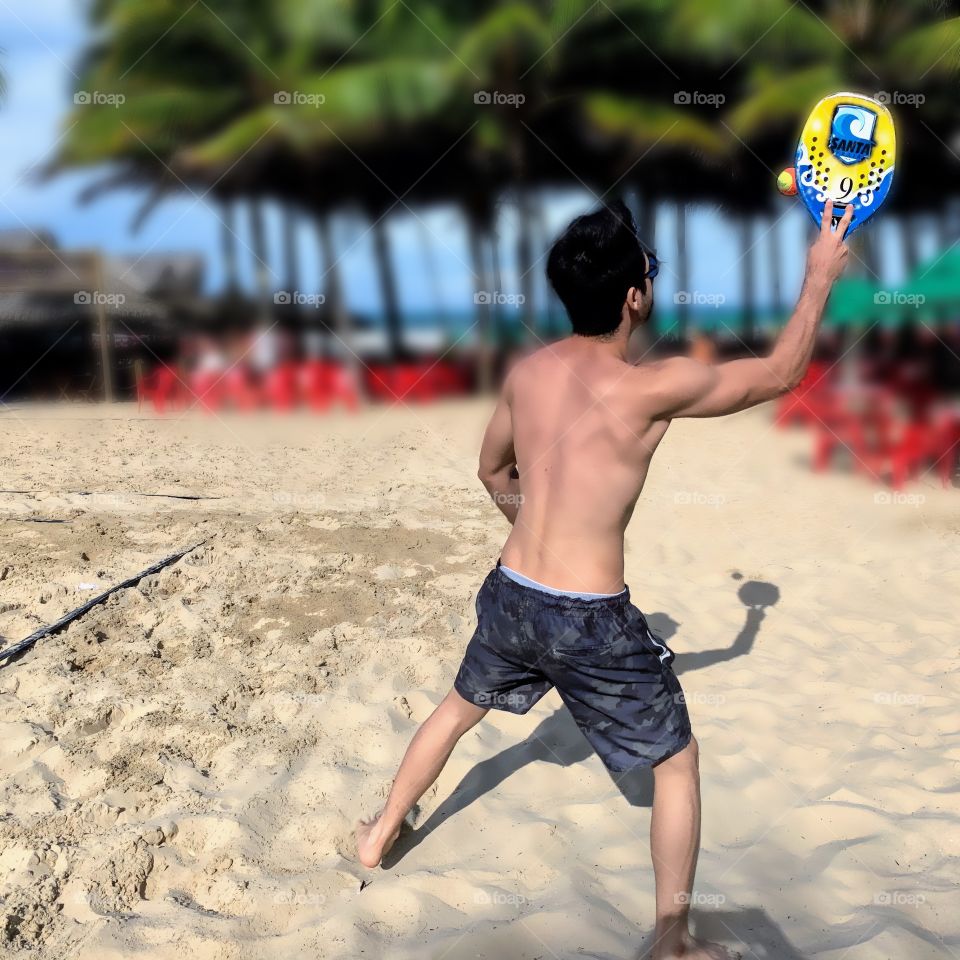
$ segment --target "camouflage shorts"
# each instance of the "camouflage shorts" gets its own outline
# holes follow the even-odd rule
[[[652,633],[643,614],[629,600],[629,590],[610,598],[587,600],[554,595],[517,583],[495,568],[486,578],[476,598],[478,623],[456,678],[455,690],[475,705],[524,714],[554,685],[586,738],[610,771],[618,772],[659,763],[683,749],[691,739],[691,727],[681,688],[671,666],[675,654]]]

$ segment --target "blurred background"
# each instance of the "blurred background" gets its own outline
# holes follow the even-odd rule
[[[369,402],[418,402],[494,386],[512,357],[567,333],[566,320],[544,281],[545,256],[552,239],[573,216],[620,196],[634,209],[641,234],[662,260],[654,320],[635,345],[637,357],[689,351],[705,359],[762,352],[784,321],[799,289],[812,222],[797,200],[777,194],[775,176],[791,163],[802,123],[818,98],[842,89],[862,92],[889,104],[901,145],[891,200],[852,242],[851,268],[831,300],[813,374],[778,418],[828,424],[844,444],[880,442],[852,435],[936,418],[946,443],[960,383],[960,120],[957,109],[960,21],[945,3],[663,0],[457,3],[447,0],[49,0],[41,5],[2,5],[0,257],[0,395],[3,401],[133,399],[157,409],[352,409]],[[866,406],[883,414],[882,424],[843,419]]]

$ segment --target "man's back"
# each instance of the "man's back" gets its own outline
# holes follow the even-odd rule
[[[545,348],[522,361],[510,374],[505,398],[509,407],[522,503],[511,534],[502,551],[502,561],[531,578],[560,589],[602,593],[618,592],[623,586],[623,535],[646,477],[651,456],[666,431],[669,421],[652,419],[641,401],[640,381],[646,373],[584,338],[574,337]]]

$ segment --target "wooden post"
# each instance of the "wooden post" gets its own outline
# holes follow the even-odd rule
[[[112,369],[112,352],[109,337],[109,331],[103,287],[103,274],[102,259],[99,254],[93,254],[94,266],[92,273],[95,279],[95,288],[93,292],[97,317],[100,346],[100,360],[104,401],[112,404],[114,397],[113,392]]]
[[[141,393],[139,388],[144,376],[143,366],[143,362],[141,358],[137,358],[134,362],[134,380],[138,406],[138,414],[141,410],[142,402]]]

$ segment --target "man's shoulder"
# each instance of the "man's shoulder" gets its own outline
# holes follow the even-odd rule
[[[635,370],[639,373],[654,376],[666,374],[684,369],[691,362],[690,358],[683,356],[666,357],[639,361],[633,364]]]
[[[674,409],[677,398],[685,396],[695,384],[702,380],[704,366],[697,360],[684,356],[674,356],[633,363],[629,388],[639,410],[652,419],[670,419],[669,411]]]
[[[565,341],[561,340],[550,343],[546,343],[536,349],[529,352],[519,359],[515,366],[517,368],[528,369],[539,366],[545,363],[553,363],[559,360]]]
[[[504,387],[507,388],[522,382],[541,373],[544,367],[559,362],[553,344],[547,344],[518,358],[509,366],[504,379]]]
[[[659,392],[666,385],[679,382],[704,367],[698,360],[684,356],[675,356],[646,361],[641,361],[633,364],[634,375],[633,380],[641,389],[650,389]]]
[[[641,391],[655,387],[671,374],[671,369],[675,369],[673,361],[678,358],[660,358],[656,359],[642,359],[629,364],[628,382],[632,388]]]

